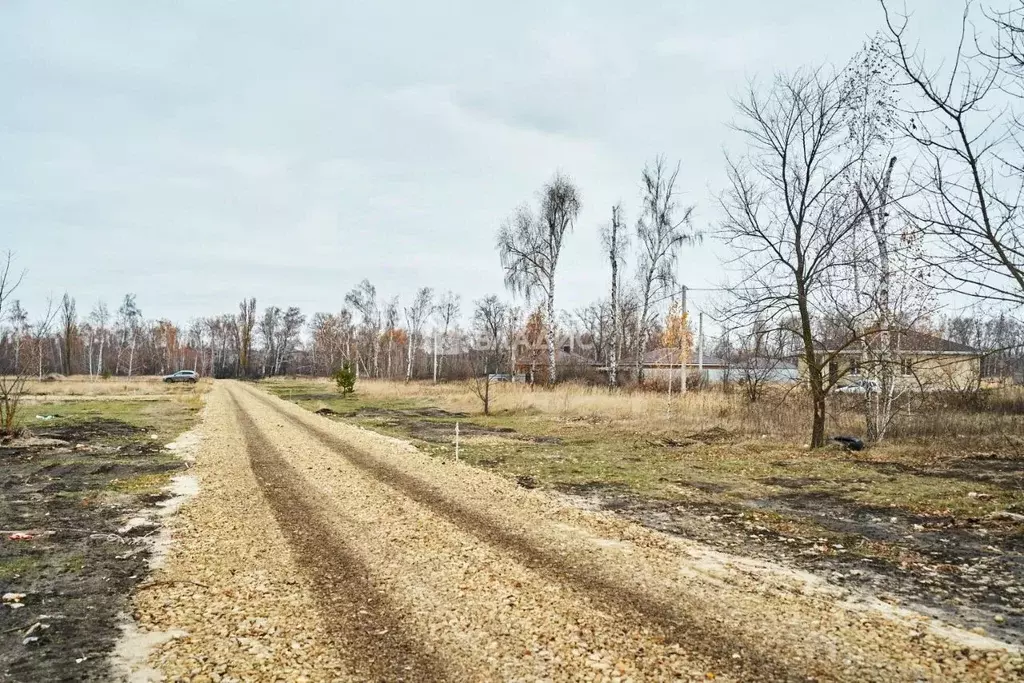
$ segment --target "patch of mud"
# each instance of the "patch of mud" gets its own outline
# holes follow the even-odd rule
[[[872,508],[829,494],[795,492],[743,504],[695,503],[641,497],[625,487],[592,483],[555,486],[569,503],[589,510],[610,511],[650,528],[696,540],[729,553],[783,563],[821,575],[833,583],[907,605],[943,621],[983,629],[999,640],[1018,640],[1024,637],[1024,525],[1015,521],[910,515],[896,508]]]
[[[129,593],[149,572],[151,526],[128,524],[141,508],[154,507],[170,494],[131,493],[133,480],[183,469],[184,463],[171,462],[145,430],[116,420],[100,419],[75,424],[51,425],[36,430],[30,438],[0,447],[0,527],[0,592],[25,593],[21,608],[0,608],[0,680],[37,681],[110,680],[111,670],[108,656],[120,635],[119,616],[126,608]],[[14,531],[30,534],[29,540],[9,540]]]
[[[1013,491],[1024,489],[1024,461],[1014,458],[993,457],[988,455],[977,455],[969,457],[943,460],[927,467],[917,467],[901,463],[885,461],[858,460],[852,461],[858,465],[870,468],[882,474],[891,475],[911,474],[917,476],[959,480],[960,481],[986,484]]]
[[[33,436],[45,438],[58,439],[69,442],[80,443],[90,441],[98,438],[129,437],[145,432],[148,430],[115,419],[103,418],[96,418],[86,422],[62,426],[51,426],[32,428]]]

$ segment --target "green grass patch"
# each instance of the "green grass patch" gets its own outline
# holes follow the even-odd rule
[[[124,479],[116,479],[111,482],[110,489],[119,493],[124,493],[136,495],[146,495],[159,493],[170,482],[171,474],[165,473],[157,473],[153,474],[143,474]]]
[[[0,559],[0,580],[10,580],[26,574],[41,565],[41,560],[31,556],[22,555],[16,557]]]

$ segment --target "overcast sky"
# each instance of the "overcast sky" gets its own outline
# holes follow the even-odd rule
[[[560,168],[581,186],[584,207],[576,231],[566,239],[559,275],[559,308],[572,309],[605,294],[608,276],[596,232],[620,199],[631,222],[636,217],[641,166],[659,153],[682,162],[680,183],[702,229],[716,222],[715,197],[723,188],[723,149],[742,149],[726,125],[732,117],[731,99],[751,78],[802,65],[845,63],[882,21],[874,0],[673,0],[640,2],[268,2],[44,2],[4,0],[0,10],[0,250],[12,249],[28,274],[20,294],[32,314],[50,293],[71,292],[84,312],[101,298],[114,309],[125,292],[136,292],[144,315],[177,320],[235,310],[240,297],[255,296],[259,304],[298,305],[306,312],[339,310],[345,292],[366,277],[384,294],[408,298],[419,285],[460,292],[465,302],[504,289],[493,236],[501,222]],[[959,2],[911,0],[914,33],[930,44],[957,26]],[[713,241],[684,252],[683,280],[693,288],[723,280]]]

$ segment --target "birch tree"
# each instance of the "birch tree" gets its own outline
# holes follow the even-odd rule
[[[104,371],[103,358],[105,344],[108,332],[107,326],[109,322],[109,312],[105,303],[101,300],[96,305],[90,313],[89,320],[97,337],[99,342],[96,366],[96,373],[102,376]],[[91,358],[92,353],[91,348],[89,352]]]
[[[878,385],[869,383],[863,396],[867,440],[880,442],[898,414],[898,402],[913,389],[910,383],[896,381],[900,372],[900,362],[892,340],[930,313],[931,301],[921,267],[923,260],[919,231],[910,229],[903,220],[901,182],[903,175],[897,167],[899,138],[897,71],[876,42],[872,41],[849,65],[848,97],[850,144],[857,159],[853,185],[863,220],[851,232],[848,274],[838,278],[835,310],[838,318],[846,314],[847,336],[859,337],[861,373]],[[854,287],[846,286],[851,279]]]
[[[360,325],[363,342],[366,347],[366,354],[358,353],[363,363],[363,370],[368,374],[372,371],[372,375],[379,377],[379,353],[380,345],[379,341],[381,326],[381,312],[378,304],[376,288],[365,278],[360,284],[348,293],[345,298],[346,303],[360,313],[361,318]],[[368,364],[368,360],[372,360],[372,366]]]
[[[399,336],[397,333],[398,329],[399,315],[399,297],[395,296],[385,304],[383,318],[384,335],[386,340],[386,365],[385,376],[389,379],[393,379],[393,373],[392,368],[395,343]]]
[[[643,383],[643,355],[646,350],[652,322],[656,314],[653,304],[671,290],[676,283],[676,264],[680,247],[698,241],[702,235],[692,229],[693,206],[680,207],[675,186],[680,167],[679,163],[669,172],[666,159],[660,155],[654,162],[647,165],[642,172],[642,211],[636,225],[636,240],[638,256],[637,282],[640,295],[639,348],[636,357],[635,373],[638,383]]]
[[[406,381],[411,381],[413,374],[415,352],[421,341],[422,326],[432,311],[433,290],[429,287],[423,287],[418,290],[411,305],[404,309],[408,335]]]
[[[535,216],[526,204],[521,206],[510,220],[505,223],[498,232],[497,245],[505,275],[506,286],[515,293],[522,295],[529,301],[539,297],[545,299],[548,324],[546,334],[548,361],[548,385],[554,385],[557,376],[555,345],[555,276],[565,234],[574,228],[581,206],[580,192],[570,178],[557,172],[554,177],[542,188],[539,215]]]
[[[131,377],[133,373],[135,353],[142,319],[142,313],[136,302],[136,294],[126,294],[118,311],[116,325],[119,342],[117,359],[115,371],[120,373],[120,363],[123,350],[127,347],[129,355],[127,371],[127,376]]]
[[[619,289],[619,267],[624,265],[626,251],[628,247],[628,239],[624,232],[624,222],[621,204],[617,204],[612,207],[611,222],[602,229],[601,236],[605,253],[609,260],[611,268],[610,303],[610,329],[611,339],[608,352],[608,371],[609,386],[613,388],[618,387],[618,366],[620,346]]]
[[[275,346],[276,354],[274,358],[273,369],[274,376],[281,374],[285,368],[290,369],[290,362],[299,341],[299,337],[305,318],[298,307],[288,307],[282,317],[275,340]]]
[[[436,383],[444,361],[450,349],[449,336],[452,327],[459,315],[461,307],[461,297],[450,290],[441,296],[434,310],[437,323],[441,330],[441,360],[439,365],[436,344],[434,350],[433,381]]]
[[[267,375],[268,363],[270,368],[270,374],[274,374],[277,355],[277,349],[276,344],[278,336],[278,329],[281,323],[282,311],[278,306],[268,306],[265,311],[257,326],[257,331],[261,338],[264,351],[262,361],[261,375]]]

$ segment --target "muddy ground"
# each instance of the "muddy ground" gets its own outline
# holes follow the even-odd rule
[[[108,656],[119,636],[118,618],[125,608],[129,592],[146,577],[149,545],[142,540],[156,529],[145,524],[129,531],[122,528],[137,511],[155,505],[168,495],[159,490],[168,475],[184,467],[145,429],[112,419],[94,419],[83,422],[36,428],[24,436],[0,446],[0,592],[6,596],[0,609],[0,681],[71,681],[110,680]],[[28,534],[31,539],[11,540],[15,533]]]

